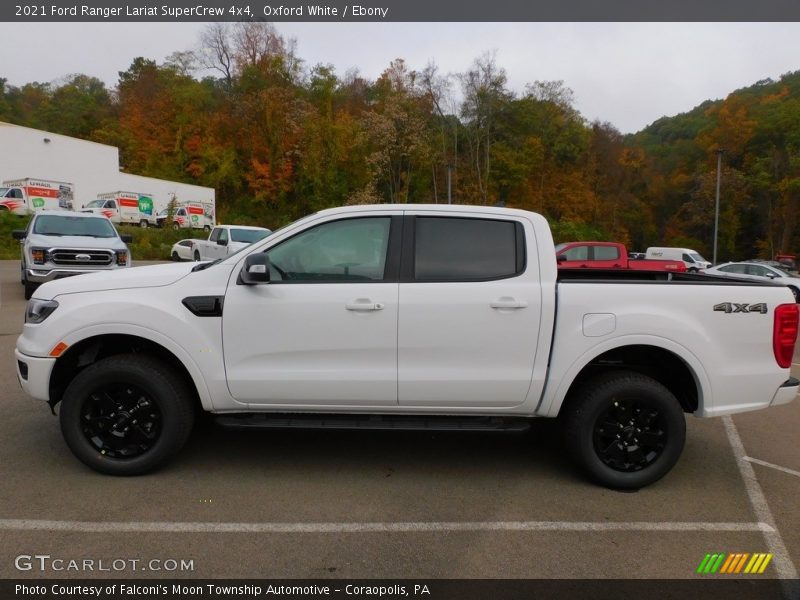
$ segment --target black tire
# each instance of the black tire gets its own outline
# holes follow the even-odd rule
[[[141,220],[139,224],[140,228],[148,228],[149,224],[147,220]]]
[[[685,418],[679,402],[671,392],[656,380],[635,372],[618,371],[601,375],[590,380],[571,396],[564,409],[566,443],[574,458],[594,480],[608,487],[618,489],[638,489],[651,484],[663,477],[677,462],[685,444]]]
[[[33,283],[26,280],[24,283],[24,297],[27,301],[30,299],[35,291],[39,286],[39,284]]]
[[[193,255],[194,259],[194,261],[198,262],[201,261],[201,256],[198,250],[195,250]]]
[[[177,252],[175,251],[173,251],[171,255],[171,258],[172,260],[177,262],[181,260],[181,259]]]
[[[162,362],[145,355],[124,354],[105,358],[81,371],[68,386],[62,399],[60,414],[60,424],[65,441],[76,457],[92,469],[106,474],[126,476],[143,474],[162,466],[180,450],[190,435],[194,420],[194,410],[191,393],[186,383]]]
[[[176,222],[172,225],[173,230],[178,231],[180,229],[180,225]]]
[[[203,228],[206,233],[210,232],[211,230],[210,226],[209,225],[205,225]]]
[[[688,274],[689,273],[698,273],[698,269],[694,267],[691,267],[687,269]]]

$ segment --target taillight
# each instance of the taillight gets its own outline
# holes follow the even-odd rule
[[[783,304],[776,307],[774,315],[773,346],[775,358],[779,366],[783,368],[788,368],[791,366],[798,332],[798,325],[800,321],[800,315],[797,304]]]
[[[31,248],[30,252],[32,260],[34,264],[44,264],[46,261],[46,250],[43,248]]]
[[[117,252],[116,250],[116,256],[117,264],[120,266],[124,266],[127,264],[128,260],[128,255],[127,251],[122,251],[118,250]]]

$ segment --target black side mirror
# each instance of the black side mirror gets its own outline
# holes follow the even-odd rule
[[[228,240],[226,239],[218,239],[216,243],[220,246],[227,246],[228,244]]]
[[[245,260],[244,266],[240,272],[237,280],[237,284],[242,285],[254,285],[266,283],[270,282],[270,262],[266,253],[260,252],[248,256]]]
[[[25,239],[27,235],[27,231],[25,230],[13,230],[12,233],[12,237],[17,240],[21,240]]]
[[[120,239],[125,243],[132,243],[133,241],[133,236],[129,234],[123,234],[125,235],[120,235]]]
[[[557,255],[557,257],[556,258],[558,263],[566,261],[566,256],[564,255]]]

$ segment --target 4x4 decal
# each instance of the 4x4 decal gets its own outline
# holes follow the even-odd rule
[[[713,307],[713,311],[725,312],[726,314],[733,313],[754,313],[767,314],[768,308],[766,303],[749,304],[745,303],[736,303],[727,302],[723,303],[717,304]]]

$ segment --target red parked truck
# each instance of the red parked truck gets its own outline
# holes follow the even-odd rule
[[[629,259],[627,250],[623,244],[610,242],[582,241],[580,242],[569,242],[556,245],[556,256],[559,268],[627,269],[633,270],[686,272],[686,267],[682,260],[656,260],[652,259],[634,260]]]

